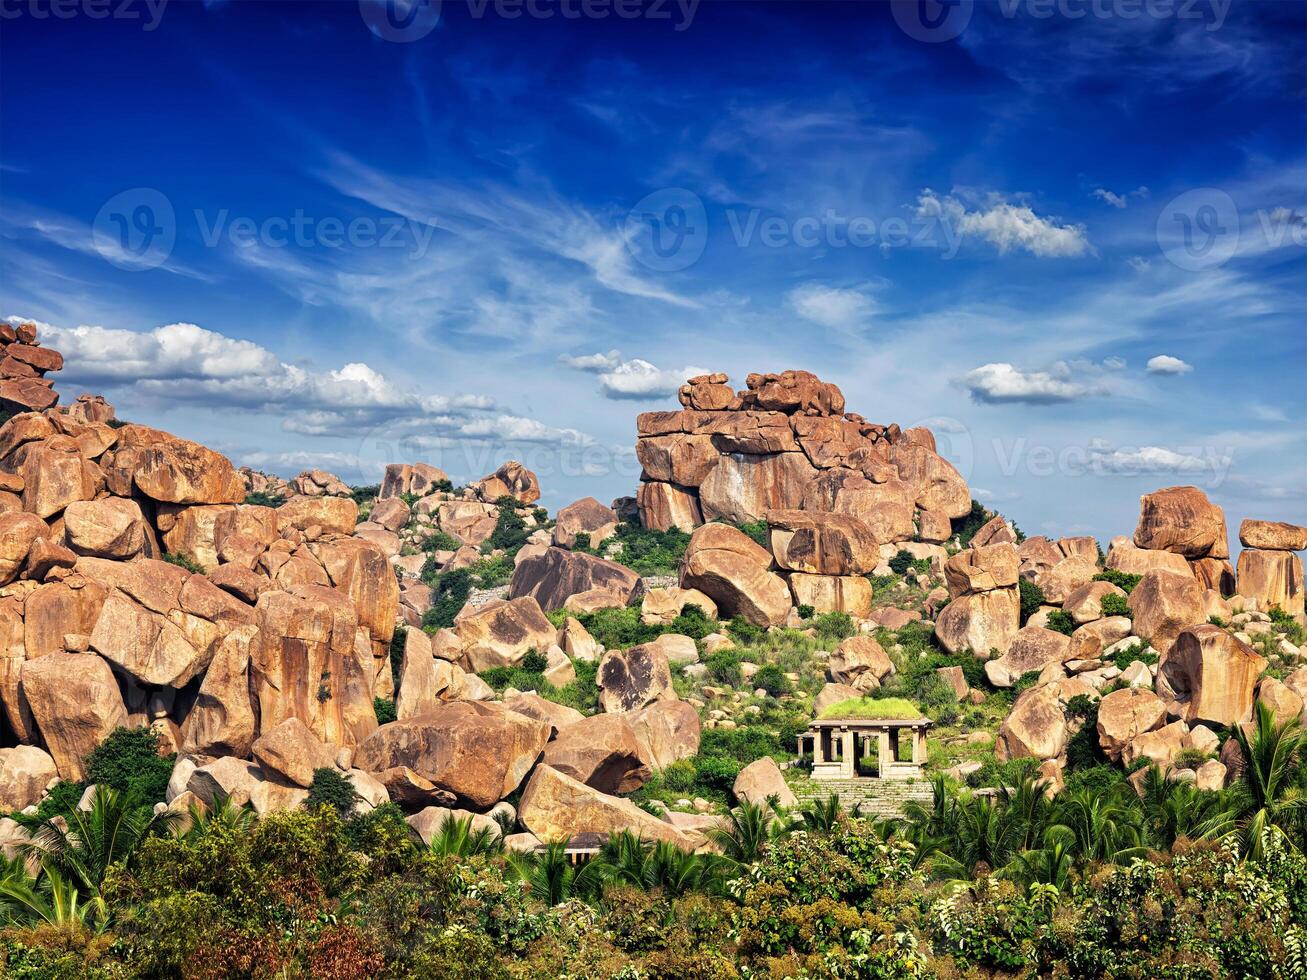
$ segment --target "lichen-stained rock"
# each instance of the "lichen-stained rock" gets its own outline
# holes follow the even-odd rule
[[[914,487],[914,504],[922,510],[939,512],[950,518],[962,518],[971,512],[971,494],[965,482],[952,464],[927,447],[917,443],[901,440],[890,447],[890,459],[897,469],[899,478]]]
[[[859,424],[844,418],[825,416],[796,416],[790,417],[790,424],[800,447],[815,467],[822,469],[845,465],[856,451],[871,446],[871,441],[862,433]]]
[[[1140,520],[1134,534],[1134,544],[1139,548],[1172,552],[1190,559],[1207,557],[1228,558],[1229,554],[1225,521],[1222,509],[1211,503],[1201,490],[1192,486],[1179,486],[1162,489],[1142,496]]]
[[[1000,762],[1020,758],[1051,759],[1064,754],[1068,737],[1067,719],[1060,701],[1056,685],[1049,684],[1026,690],[1020,695],[1000,728],[995,745],[995,753]]]
[[[769,510],[798,510],[803,504],[805,487],[818,473],[802,452],[788,452],[760,455],[737,452],[722,456],[699,487],[699,502],[705,520],[721,519],[737,524],[761,520]]]
[[[914,519],[915,491],[912,485],[896,478],[876,483],[863,473],[852,469],[836,468],[822,472],[804,488],[802,509],[814,512],[830,512],[854,516],[864,523],[879,543],[909,540],[915,533]]]
[[[593,833],[608,836],[626,830],[648,841],[669,841],[687,850],[692,850],[692,840],[675,826],[648,813],[629,800],[605,794],[542,763],[536,767],[523,792],[519,808],[519,822],[541,840],[547,842],[565,841],[578,834]]]
[[[1237,592],[1235,570],[1227,559],[1204,558],[1195,560],[1190,563],[1191,572],[1203,588],[1213,590],[1220,595],[1233,595]]]
[[[103,476],[98,467],[81,456],[75,441],[68,436],[54,436],[42,442],[25,444],[13,455],[17,465],[16,471],[23,479],[22,501],[24,510],[41,518],[49,518],[59,513],[72,502],[92,499],[103,484]]]
[[[953,600],[939,612],[936,622],[936,634],[944,648],[953,654],[968,650],[983,658],[995,649],[1001,655],[1007,651],[1019,628],[1020,601],[1016,588],[1005,588],[961,596]]]
[[[795,605],[810,605],[817,613],[842,612],[859,619],[867,618],[872,611],[873,595],[870,581],[863,575],[817,575],[794,572],[787,577]]]
[[[1060,551],[1067,557],[1081,557],[1096,563],[1100,557],[1099,547],[1097,541],[1093,536],[1080,536],[1058,538],[1057,545]]]
[[[278,528],[283,531],[288,528],[304,531],[311,527],[318,527],[322,533],[351,535],[357,522],[358,506],[351,498],[294,496],[275,510]]]
[[[800,448],[795,438],[789,417],[779,412],[741,411],[701,416],[701,423],[696,427],[699,433],[708,435],[717,453],[722,455],[741,454],[764,456],[785,453],[798,453]]]
[[[558,731],[582,720],[585,716],[576,709],[550,701],[532,692],[525,692],[504,701],[504,705],[508,710],[548,723],[551,728],[551,738],[557,735]]]
[[[559,730],[557,737],[545,746],[542,762],[575,779],[604,793],[630,793],[641,787],[651,776],[651,769],[642,759],[631,721],[625,715],[597,714]]]
[[[540,484],[537,476],[518,461],[510,460],[501,465],[495,472],[468,485],[467,489],[483,502],[494,504],[506,495],[525,505],[535,503],[541,496]]]
[[[542,553],[528,557],[517,565],[510,582],[508,595],[512,599],[532,596],[546,612],[561,609],[572,595],[601,589],[614,595],[613,605],[627,606],[643,594],[643,586],[639,574],[618,563],[592,555],[551,546]]]
[[[28,656],[24,638],[23,599],[17,595],[0,598],[0,699],[9,728],[21,743],[35,743],[38,739],[35,723],[21,685],[22,668]]]
[[[20,745],[15,747],[0,749],[0,811],[20,811],[41,801],[47,786],[58,774],[54,759],[41,748],[31,745]]]
[[[499,704],[461,701],[438,704],[420,716],[381,726],[355,750],[354,767],[376,774],[403,765],[473,808],[484,811],[514,791],[535,764],[549,737],[551,725],[508,710]]]
[[[557,631],[544,615],[538,602],[532,597],[526,596],[493,606],[469,615],[458,622],[454,629],[462,648],[462,659],[472,671],[478,673],[492,668],[517,666],[531,649],[543,655],[557,640]]]
[[[468,546],[477,547],[489,539],[496,528],[498,511],[494,504],[471,500],[445,500],[433,495],[419,500],[415,509],[420,513],[430,513],[439,529],[453,536]]]
[[[1154,570],[1164,570],[1183,575],[1192,573],[1189,563],[1182,555],[1167,551],[1143,549],[1138,548],[1129,542],[1123,540],[1112,545],[1105,560],[1105,568],[1131,574],[1142,575]]]
[[[1215,625],[1203,624],[1182,629],[1158,662],[1157,691],[1164,699],[1182,702],[1184,720],[1191,722],[1207,722],[1222,726],[1233,725],[1250,717],[1254,692],[1258,679],[1267,666],[1267,661],[1249,646]]]
[[[369,521],[377,523],[387,530],[393,532],[399,532],[411,520],[411,510],[408,504],[402,499],[398,497],[388,497],[379,499],[375,502],[368,516]]]
[[[971,546],[977,548],[988,545],[1008,543],[1015,546],[1019,544],[1014,530],[1009,522],[1001,516],[995,516],[978,530],[972,537]],[[1019,556],[1024,558],[1024,547],[1019,549]],[[1035,538],[1028,538],[1026,542],[1035,541]],[[1043,542],[1048,538],[1041,538]]]
[[[695,589],[685,589],[675,586],[664,588],[654,588],[645,593],[641,601],[641,620],[646,625],[669,625],[680,615],[686,606],[696,606],[710,619],[716,619],[718,615],[716,605],[711,598]],[[569,620],[569,624],[577,621]]]
[[[235,628],[221,641],[205,674],[193,706],[184,722],[182,752],[189,756],[211,757],[225,755],[247,757],[255,737],[256,719],[250,693],[250,672],[251,650],[262,641],[256,626],[246,625]]]
[[[39,731],[64,780],[82,781],[86,775],[83,763],[84,757],[116,728],[127,724],[127,711],[108,662],[94,654],[53,653],[24,663],[21,673],[22,688]]]
[[[310,585],[263,593],[255,609],[259,638],[251,653],[252,684],[263,730],[291,717],[299,717],[322,740],[333,746],[353,746],[370,735],[377,725],[373,702],[373,667],[369,651],[356,645],[357,618],[349,599],[331,588]]]
[[[99,616],[108,592],[103,586],[75,575],[66,581],[45,583],[30,592],[22,608],[21,643],[29,659],[64,650],[64,638],[71,634],[90,635]]]
[[[265,773],[271,773],[291,783],[307,788],[312,784],[315,770],[321,768],[334,769],[335,752],[313,734],[299,718],[291,717],[270,728],[266,728],[253,743],[251,752]]]
[[[697,710],[688,702],[677,700],[661,700],[625,716],[632,725],[643,763],[655,770],[662,769],[678,760],[693,758],[699,751],[701,736],[701,721]]]
[[[788,807],[797,806],[797,798],[787,784],[775,760],[769,756],[763,756],[743,768],[735,779],[732,790],[737,799],[759,805],[766,805],[774,798],[779,806]]]
[[[130,424],[117,429],[117,441],[111,453],[105,453],[102,463],[112,491],[119,496],[131,496],[133,489],[156,501],[179,504],[213,504],[242,502],[245,497],[244,482],[226,457],[201,445],[146,426]]]
[[[552,538],[554,545],[570,549],[575,544],[577,533],[586,533],[592,547],[611,536],[617,530],[618,520],[615,512],[592,497],[585,497],[570,504],[558,511]]]
[[[944,567],[945,577],[951,597],[955,598],[967,594],[1011,587],[1017,584],[1019,563],[1017,549],[1012,544],[995,544],[978,547],[965,548],[949,558]]]
[[[0,585],[5,585],[14,580],[22,569],[34,542],[40,537],[49,537],[50,529],[41,518],[29,513],[15,512],[0,514]]]
[[[1171,647],[1181,630],[1206,621],[1203,600],[1202,589],[1192,575],[1183,575],[1167,571],[1156,570],[1145,573],[1128,598],[1128,605],[1133,615],[1135,634],[1148,640],[1160,654],[1165,654]]]
[[[145,552],[149,538],[143,513],[135,500],[117,497],[106,497],[96,500],[71,502],[64,511],[64,528],[67,544],[75,553],[121,560],[127,560]]]
[[[1241,524],[1239,532],[1240,542],[1247,548],[1263,550],[1296,551],[1307,551],[1307,527],[1290,523],[1251,519],[1245,519]]]
[[[707,524],[695,531],[687,547],[680,570],[680,587],[699,589],[715,601],[722,616],[729,617],[740,615],[756,625],[767,626],[783,623],[792,605],[789,589],[783,579],[769,570],[771,554],[737,529],[721,524]]]
[[[779,567],[796,572],[826,575],[864,575],[871,572],[879,562],[879,542],[865,522],[853,515],[796,510],[775,510],[767,512],[771,550]]]
[[[713,411],[726,409],[735,401],[735,394],[727,383],[727,375],[718,373],[692,377],[678,390],[678,399],[685,407],[698,410]]]
[[[226,513],[234,511],[234,506],[226,504],[188,506],[161,503],[157,509],[157,524],[162,537],[163,549],[167,552],[185,555],[206,570],[214,569],[220,562],[215,541],[218,522]]]
[[[746,379],[746,390],[741,393],[743,407],[795,414],[818,415],[842,415],[845,407],[844,395],[836,385],[823,381],[811,372],[799,370],[789,370],[776,374],[749,374]]]
[[[1075,623],[1082,625],[1102,618],[1102,600],[1109,595],[1114,595],[1125,599],[1126,594],[1123,590],[1109,582],[1101,581],[1091,581],[1073,591],[1063,603],[1063,609],[1071,616]]]
[[[1097,730],[1099,745],[1111,760],[1119,761],[1125,748],[1140,735],[1162,727],[1166,719],[1166,708],[1163,700],[1151,691],[1142,688],[1132,687],[1114,691],[1104,696],[1099,703],[1097,719]]]
[[[409,494],[419,497],[425,496],[442,486],[450,482],[446,472],[430,464],[420,463],[409,464],[395,463],[386,466],[378,495],[379,500],[398,497]]]
[[[636,444],[636,456],[642,467],[645,479],[678,484],[687,487],[698,487],[721,457],[709,434],[672,433],[667,435],[640,438]]]
[[[279,537],[278,509],[259,505],[239,505],[233,508],[225,508],[216,513],[213,532],[213,543],[219,561],[238,563],[252,569],[256,561]]]
[[[999,658],[985,662],[986,676],[994,686],[1004,688],[1011,687],[1023,674],[1034,671],[1041,671],[1050,664],[1060,664],[1069,658],[1072,645],[1071,638],[1059,632],[1033,625],[1027,625],[1016,632],[1006,652]]]
[[[1292,552],[1249,549],[1239,553],[1237,582],[1239,595],[1257,600],[1259,609],[1268,610],[1277,606],[1286,613],[1300,616],[1304,611],[1304,572],[1302,560]]]
[[[1096,562],[1090,559],[1078,556],[1064,558],[1051,566],[1038,566],[1025,576],[1039,586],[1048,602],[1055,604],[1062,604],[1080,587],[1090,582],[1098,572]]]
[[[660,481],[642,482],[637,491],[637,505],[641,523],[644,527],[654,530],[665,531],[675,527],[687,532],[703,523],[703,517],[697,493],[691,489]]]
[[[667,656],[659,646],[651,643],[633,647],[626,651],[610,651],[601,659],[597,670],[596,681],[599,687],[599,701],[602,711],[610,713],[633,712],[659,700],[676,700]]]
[[[397,720],[405,720],[420,714],[436,704],[448,682],[442,684],[437,672],[437,663],[433,655],[430,637],[419,628],[405,627],[404,632],[404,644],[395,707]],[[449,666],[446,661],[441,661],[442,665]]]

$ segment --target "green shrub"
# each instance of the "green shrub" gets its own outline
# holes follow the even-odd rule
[[[751,681],[754,687],[766,690],[769,695],[775,697],[788,692],[790,685],[780,667],[774,664],[768,664],[761,667],[754,676]]]
[[[747,646],[754,646],[763,643],[766,638],[766,630],[749,622],[741,616],[735,616],[725,624],[725,630],[736,641]]]
[[[659,627],[646,625],[641,622],[641,609],[637,606],[606,608],[587,613],[571,614],[561,610],[551,616],[551,622],[556,618],[560,626],[567,617],[573,615],[598,643],[602,644],[606,649],[625,649],[654,640],[664,631]]]
[[[996,515],[977,501],[973,499],[971,503],[971,510],[964,518],[952,520],[952,534],[957,537],[960,545],[964,548],[968,547],[977,532]]]
[[[1110,593],[1103,596],[1100,601],[1100,609],[1104,617],[1115,617],[1120,616],[1132,618],[1132,614],[1126,597],[1115,593]]]
[[[446,532],[441,530],[434,530],[417,541],[417,549],[422,552],[445,551],[456,551],[463,545],[459,540]]]
[[[1046,604],[1046,597],[1041,587],[1022,576],[1018,581],[1020,596],[1020,622],[1022,626],[1042,606]]]
[[[769,549],[769,527],[765,519],[756,521],[743,523],[735,526],[741,531],[762,547]]]
[[[374,699],[373,705],[378,724],[386,724],[397,720],[396,707],[394,700],[378,697]]]
[[[1077,626],[1070,613],[1063,610],[1054,610],[1047,615],[1046,628],[1071,637]]]
[[[277,508],[286,502],[286,498],[272,495],[262,491],[258,491],[245,495],[244,504],[252,506],[262,506],[272,508]]]
[[[373,501],[379,496],[380,490],[380,484],[372,485],[351,487],[351,497],[357,505],[362,506]]]
[[[1143,575],[1122,572],[1114,569],[1106,569],[1094,576],[1094,580],[1108,582],[1122,589],[1127,595],[1131,593],[1141,579]]]
[[[431,608],[424,614],[422,625],[427,632],[434,632],[438,629],[452,626],[458,613],[466,603],[472,589],[471,572],[466,568],[453,570],[438,576],[432,585],[433,591]]]
[[[497,501],[498,511],[496,525],[487,542],[492,549],[502,549],[510,555],[515,554],[526,542],[530,532],[517,508],[517,501],[511,497],[504,497]]]
[[[166,562],[182,568],[194,574],[205,574],[205,568],[186,554],[178,552],[168,552],[163,555],[162,559]]]
[[[342,818],[348,818],[353,812],[360,798],[352,785],[338,769],[323,767],[315,769],[308,796],[304,804],[306,809],[313,811],[330,804]]]
[[[691,536],[678,528],[661,531],[647,529],[635,522],[624,522],[618,526],[616,533],[608,540],[620,545],[620,553],[616,556],[619,562],[642,575],[669,574],[676,571]]]
[[[1111,655],[1111,663],[1123,670],[1133,662],[1138,661],[1148,665],[1156,664],[1159,658],[1156,652],[1145,647],[1143,643],[1137,641]]]
[[[530,649],[525,655],[520,664],[521,669],[528,672],[542,673],[548,667],[548,658],[534,649]]]
[[[41,826],[45,821],[61,816],[66,817],[78,805],[86,787],[86,783],[64,780],[60,780],[50,790],[40,802],[34,814],[24,814],[18,811],[12,812],[9,816],[27,829],[34,830]]]
[[[812,619],[815,613],[814,607],[809,604],[798,604],[795,608],[800,619],[807,620]]]
[[[824,640],[842,640],[854,636],[857,632],[857,628],[849,614],[844,612],[830,612],[817,615],[813,622],[820,638]]]
[[[921,712],[915,705],[903,698],[874,698],[863,697],[847,699],[832,705],[823,711],[820,716],[823,719],[865,718],[872,719],[898,719],[909,720],[922,718]]]
[[[175,755],[159,756],[159,734],[147,727],[131,728],[119,727],[89,753],[85,761],[88,782],[108,786],[120,792],[133,793],[141,803],[151,804],[164,801]]]
[[[707,669],[710,677],[716,682],[738,687],[742,682],[741,666],[742,658],[740,652],[733,648],[725,648],[714,652],[705,657],[703,662]]]
[[[708,618],[699,606],[692,604],[688,604],[683,607],[681,612],[666,628],[665,632],[685,635],[696,640],[700,640],[717,630],[719,624]]]
[[[900,550],[892,557],[888,563],[890,568],[896,575],[901,577],[906,574],[907,570],[913,566],[914,557],[911,553],[905,550]]]
[[[482,559],[470,567],[472,574],[480,588],[489,589],[508,584],[512,577],[515,567],[513,558],[507,555],[502,555]]]

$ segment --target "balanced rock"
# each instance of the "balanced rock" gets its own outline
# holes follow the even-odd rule
[[[592,547],[605,540],[616,532],[619,521],[615,512],[592,497],[586,497],[564,507],[557,514],[552,539],[554,545],[569,549],[574,547],[578,533],[586,534]]]
[[[790,571],[829,576],[862,576],[872,571],[879,562],[879,544],[869,527],[860,519],[851,515],[797,510],[774,510],[767,513],[771,550],[777,565]]]
[[[741,531],[723,524],[707,524],[695,531],[690,540],[680,570],[680,587],[700,590],[714,600],[721,615],[728,617],[740,615],[756,626],[781,625],[792,606],[789,590],[784,580],[770,571],[771,555]]]
[[[967,649],[980,657],[987,657],[991,650],[998,650],[1000,655],[1008,649],[1018,630],[1019,624],[1020,601],[1016,588],[1002,588],[989,591],[964,595],[954,599],[940,611],[936,621],[936,634],[944,648],[954,654]]]
[[[1167,571],[1155,570],[1145,573],[1128,598],[1128,605],[1133,615],[1135,634],[1147,639],[1159,653],[1164,654],[1170,649],[1181,630],[1205,621],[1202,589],[1192,575],[1182,575]]]
[[[735,779],[732,790],[737,799],[758,805],[767,804],[774,798],[779,806],[792,807],[797,805],[797,800],[793,792],[786,783],[776,761],[769,756],[763,756],[743,768]]]
[[[517,666],[529,651],[533,650],[543,655],[557,641],[557,631],[545,616],[534,596],[523,596],[474,612],[456,623],[454,629],[462,648],[462,655],[471,671],[478,673],[491,668]]]
[[[1028,624],[1016,633],[1006,653],[999,658],[987,661],[985,667],[987,678],[996,687],[1005,688],[1013,686],[1020,677],[1029,672],[1037,672],[1052,664],[1060,664],[1069,659],[1072,645],[1070,638],[1059,632]]]
[[[1157,677],[1158,692],[1165,698],[1181,702],[1184,720],[1191,722],[1207,722],[1222,726],[1233,725],[1250,717],[1256,683],[1268,662],[1255,651],[1220,627],[1204,624],[1183,629],[1161,657]]]
[[[516,566],[509,588],[509,598],[516,599],[526,596],[532,596],[546,612],[563,608],[568,599],[577,594],[598,591],[609,593],[613,598],[609,605],[622,607],[628,605],[644,592],[639,574],[613,561],[559,547],[551,547],[522,561]]]
[[[1167,487],[1141,497],[1141,514],[1133,539],[1136,546],[1143,549],[1169,551],[1191,559],[1208,557],[1229,558],[1225,520],[1221,508],[1211,503],[1201,490],[1192,486]]]
[[[827,662],[827,671],[830,681],[848,685],[860,691],[877,688],[881,680],[895,672],[893,663],[878,642],[872,636],[859,635],[843,640]]]
[[[1126,688],[1106,694],[1099,703],[1097,726],[1099,744],[1107,756],[1114,761],[1119,761],[1125,748],[1140,735],[1162,727],[1166,718],[1166,708],[1163,700],[1151,691],[1140,688]]]
[[[1291,551],[1277,551],[1246,549],[1239,554],[1237,581],[1240,596],[1257,600],[1259,609],[1270,609],[1277,606],[1286,613],[1302,616],[1304,609],[1304,572],[1302,560]]]
[[[650,768],[643,761],[633,727],[626,715],[599,714],[581,720],[560,730],[557,737],[546,745],[542,762],[564,774],[604,793],[629,793],[643,785],[651,775]]]
[[[1245,519],[1240,525],[1239,538],[1244,547],[1262,550],[1299,551],[1307,550],[1307,527],[1288,523],[1261,520]]]
[[[486,503],[496,503],[504,497],[510,497],[522,504],[531,504],[540,499],[541,491],[538,477],[519,462],[511,460],[501,465],[495,472],[469,485],[466,489]]]

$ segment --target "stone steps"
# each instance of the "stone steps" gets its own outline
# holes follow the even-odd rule
[[[847,812],[859,805],[864,816],[885,817],[903,817],[907,802],[914,801],[928,807],[932,799],[931,784],[925,780],[882,780],[865,778],[846,780],[814,780],[792,787],[801,804],[811,801],[822,802],[833,793],[839,797],[842,806]]]

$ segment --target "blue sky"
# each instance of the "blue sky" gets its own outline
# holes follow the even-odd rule
[[[687,373],[809,369],[842,386],[850,408],[876,421],[931,425],[980,498],[1034,533],[1130,533],[1143,491],[1180,482],[1204,486],[1230,516],[1307,520],[1307,290],[1307,15],[1299,2],[1006,0],[955,4],[930,41],[916,4],[628,2],[622,18],[609,3],[449,1],[388,22],[381,2],[160,4],[76,2],[54,17],[46,0],[2,0],[0,13],[0,315],[39,320],[68,359],[61,392],[103,391],[125,416],[199,439],[243,462],[286,474],[319,464],[354,481],[394,457],[427,458],[466,480],[515,455],[540,472],[549,505],[634,492],[634,414],[675,407],[674,388]]]

